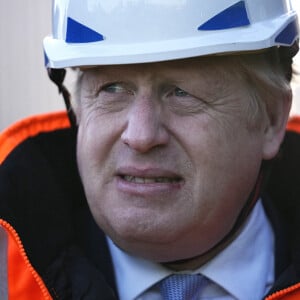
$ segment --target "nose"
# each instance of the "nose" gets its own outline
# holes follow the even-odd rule
[[[128,113],[127,118],[127,123],[125,128],[121,136],[121,140],[128,146],[136,151],[141,153],[145,153],[158,146],[162,146],[167,144],[169,140],[169,134],[167,128],[165,127],[164,122],[162,110],[158,103],[156,103],[150,99],[144,99],[136,99],[134,103]]]

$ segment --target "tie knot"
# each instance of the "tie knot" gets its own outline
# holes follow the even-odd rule
[[[203,286],[205,281],[204,277],[200,275],[182,274],[176,274],[170,276],[163,280],[160,284],[160,291],[162,295],[164,300],[190,300],[195,299],[199,295],[200,291]]]

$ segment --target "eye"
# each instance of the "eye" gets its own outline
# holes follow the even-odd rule
[[[108,81],[104,82],[101,82],[97,88],[97,92],[91,97],[90,97],[93,101],[90,102],[91,107],[97,111],[105,112],[108,113],[112,113],[119,112],[126,108],[131,102],[133,98],[134,93],[134,89],[130,85],[125,82],[113,82]]]
[[[104,84],[99,90],[98,94],[101,93],[106,93],[112,95],[124,95],[122,96],[129,95],[133,95],[134,93],[134,92],[133,88],[129,85],[123,82],[116,82],[112,83]]]
[[[185,97],[190,96],[189,93],[188,93],[185,91],[177,87],[176,87],[173,92],[174,95],[178,97]]]
[[[196,95],[193,94],[195,93],[190,93],[181,88],[177,86],[170,86],[167,91],[166,96],[164,99],[167,104],[174,113],[181,115],[185,115],[196,114],[200,113],[204,111],[206,107],[206,102],[199,96],[200,92]]]
[[[102,87],[101,90],[108,93],[125,93],[123,92],[129,93],[129,90],[125,88],[125,86],[121,83],[109,83],[111,84],[107,84]]]

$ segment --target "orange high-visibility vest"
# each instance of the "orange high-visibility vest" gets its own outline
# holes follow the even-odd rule
[[[52,299],[42,279],[32,266],[27,257],[21,241],[15,230],[6,222],[0,219],[0,300],[50,300]]]
[[[48,300],[52,299],[42,279],[31,264],[26,254],[26,252],[18,235],[14,228],[4,220],[0,219],[0,300]],[[56,112],[54,113],[39,115],[27,118],[16,123],[0,134],[0,165],[13,149],[25,140],[42,132],[49,132],[58,129],[68,128],[70,125],[66,112]]]

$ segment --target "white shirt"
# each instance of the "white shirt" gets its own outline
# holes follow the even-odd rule
[[[208,299],[229,300],[229,299],[244,300],[261,300],[273,284],[274,278],[274,236],[272,228],[265,214],[261,201],[258,201],[242,231],[232,243],[210,261],[196,270],[182,273],[202,274],[211,280],[213,283],[206,287],[198,300]],[[159,264],[132,256],[121,250],[108,238],[109,246],[112,257],[120,300],[162,300],[158,290],[154,285],[164,278],[172,274],[171,270],[165,268]]]

